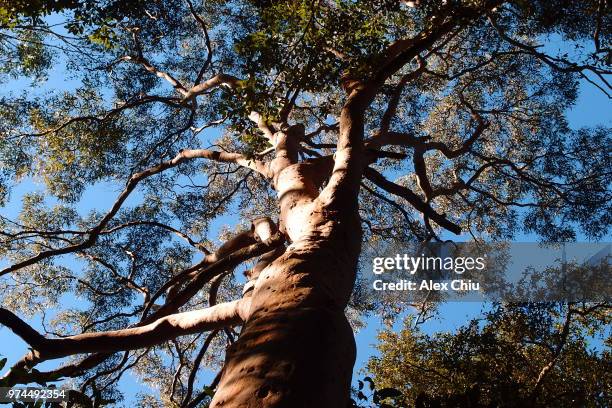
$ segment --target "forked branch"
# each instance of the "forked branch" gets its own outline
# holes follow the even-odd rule
[[[0,309],[0,322],[5,325],[26,342],[32,349],[9,372],[5,377],[11,377],[11,372],[29,368],[43,361],[84,353],[107,353],[151,347],[177,337],[221,328],[241,324],[244,307],[244,299],[234,301],[220,304],[208,308],[169,315],[158,319],[148,324],[143,326],[103,332],[85,333],[69,337],[49,339],[41,335],[25,322],[11,312],[5,309]]]
[[[365,171],[366,178],[387,192],[405,199],[418,211],[428,218],[435,222],[442,227],[452,232],[457,235],[461,233],[461,227],[447,219],[444,215],[437,213],[429,204],[424,202],[421,198],[412,191],[406,187],[399,185],[388,180],[381,174],[368,166]]]
[[[257,171],[267,175],[267,166],[263,163],[257,160],[248,159],[240,154],[215,151],[204,149],[194,149],[192,150],[183,150],[176,155],[173,159],[169,160],[132,175],[128,181],[125,188],[120,194],[111,208],[98,224],[89,230],[87,234],[87,238],[81,242],[59,248],[46,250],[32,257],[12,265],[0,271],[1,276],[34,264],[51,257],[72,253],[84,250],[94,245],[101,233],[120,209],[125,201],[141,181],[147,178],[179,165],[188,160],[196,158],[204,158],[216,161],[228,163],[234,163]]]

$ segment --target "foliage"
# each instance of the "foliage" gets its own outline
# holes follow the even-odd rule
[[[454,332],[425,333],[408,318],[402,331],[385,330],[380,333],[379,356],[372,358],[366,367],[372,372],[377,385],[399,389],[404,399],[399,406],[434,407],[528,407],[605,407],[609,401],[611,388],[608,366],[610,358],[609,308],[589,305],[542,303],[519,304],[496,305],[479,319],[474,319]],[[568,320],[569,326],[567,334],[563,329]],[[543,368],[552,363],[552,368],[548,371]]]

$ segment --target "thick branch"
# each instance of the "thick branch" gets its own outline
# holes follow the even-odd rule
[[[239,264],[250,258],[264,254],[284,242],[284,237],[276,231],[273,236],[266,238],[266,229],[260,224],[258,230],[265,242],[260,242],[231,253],[214,264],[198,273],[190,283],[169,302],[164,305],[148,318],[144,318],[138,327],[129,330],[145,327],[153,327],[165,317],[174,312],[186,303],[208,282],[217,275],[235,267]],[[65,376],[75,376],[99,364],[109,357],[111,351],[103,351],[92,355],[77,364],[71,364],[50,372],[30,372],[23,378],[23,370],[19,369],[40,361],[40,353],[29,355],[16,365],[16,370],[12,370],[5,378],[8,384],[15,384],[21,382],[46,382]],[[32,329],[27,330],[27,324],[11,314],[14,318],[5,320],[11,321],[12,326],[18,328],[22,334],[31,340],[35,340],[36,332]],[[239,316],[245,317],[249,307],[250,298],[245,298],[240,301],[235,312]],[[117,350],[133,349],[138,347],[127,348],[123,346]],[[170,323],[176,323],[174,320],[170,319]],[[43,357],[47,359],[59,357]],[[203,319],[201,324],[207,324]],[[207,316],[200,316],[205,320]],[[197,331],[205,331],[204,328]],[[194,315],[187,315],[195,318]]]
[[[263,116],[257,112],[253,111],[249,113],[249,119],[256,124],[263,133],[268,140],[273,144],[274,140],[274,135],[275,131],[265,120]]]
[[[0,308],[0,323],[10,329],[14,333],[31,346],[35,347],[44,341],[44,337],[24,321],[7,309]]]
[[[184,103],[188,102],[207,91],[214,88],[221,86],[225,86],[233,89],[237,87],[239,83],[239,79],[233,76],[225,74],[219,74],[193,87],[184,95],[182,102]]]
[[[418,180],[418,184],[425,196],[427,201],[431,200],[433,192],[433,190],[427,174],[427,168],[424,157],[424,151],[421,149],[415,149],[413,156],[413,162],[414,170]]]
[[[31,337],[32,333],[27,334],[24,339],[33,349],[15,367],[26,368],[47,360],[85,353],[107,353],[151,347],[177,337],[239,324],[242,322],[240,312],[242,299],[235,301],[219,304],[209,308],[174,314],[160,318],[144,326],[104,332],[86,333],[68,337],[53,339],[47,339],[36,333],[35,339]],[[18,319],[18,326],[28,326],[30,331],[34,330],[12,313],[12,320]],[[8,322],[12,330],[16,329],[24,336],[23,327],[17,327],[14,322]],[[0,309],[3,315],[10,313],[4,309]],[[35,340],[34,344],[27,340]]]
[[[202,270],[179,292],[171,299],[170,299],[153,314],[147,318],[145,318],[148,311],[152,303],[147,306],[143,312],[143,322],[148,322],[161,316],[173,313],[186,303],[208,282],[216,276],[226,271],[234,268],[243,262],[256,256],[259,256],[269,251],[279,245],[284,241],[284,237],[277,232],[272,238],[262,243],[257,243],[238,250],[229,254],[215,263]],[[152,297],[151,302],[155,301]]]
[[[382,83],[415,58],[417,55],[433,45],[437,41],[445,35],[449,33],[456,27],[457,23],[456,19],[449,19],[446,22],[436,25],[434,29],[427,33],[423,32],[418,37],[411,39],[405,39],[399,40],[391,45],[387,51],[387,57],[378,71],[373,78],[373,82]]]
[[[468,8],[462,8],[449,18],[441,17],[446,20],[432,25],[432,29],[422,32],[415,38],[399,40],[389,46],[386,51],[380,64],[381,68],[375,71],[367,81],[361,81],[346,75],[342,78],[342,84],[349,96],[340,114],[340,133],[338,141],[334,168],[328,184],[319,196],[322,202],[328,205],[334,202],[340,197],[350,198],[358,194],[362,172],[364,167],[363,144],[364,114],[384,82],[421,53],[433,45],[439,40],[452,31],[463,21],[475,18],[481,15]],[[500,1],[490,1],[486,8],[492,8]]]
[[[277,231],[276,225],[267,217],[263,217],[254,220],[250,230],[243,231],[237,234],[220,246],[216,251],[205,256],[201,261],[177,275],[164,284],[151,298],[145,307],[142,315],[145,316],[156,300],[166,292],[166,303],[172,300],[177,294],[180,286],[184,281],[195,278],[201,272],[203,268],[211,267],[218,261],[239,250],[259,242],[270,243]],[[222,270],[220,273],[226,272]]]

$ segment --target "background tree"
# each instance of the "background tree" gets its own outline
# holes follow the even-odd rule
[[[341,407],[347,405],[356,347],[346,314],[357,315],[365,305],[354,297],[361,243],[374,240],[419,241],[437,239],[443,231],[471,234],[476,239],[506,239],[521,231],[534,232],[547,240],[573,240],[577,230],[592,239],[607,234],[610,222],[610,138],[606,128],[571,130],[564,115],[574,102],[580,79],[609,94],[610,14],[605,1],[363,1],[208,1],[202,4],[173,0],[138,2],[13,2],[0,8],[6,93],[0,103],[1,192],[4,204],[19,181],[32,178],[45,184],[44,191],[25,194],[18,218],[2,217],[1,322],[27,343],[32,350],[11,366],[2,383],[46,383],[72,378],[82,394],[99,404],[120,398],[115,384],[128,369],[161,388],[165,405],[198,406],[216,389],[211,406],[302,406]],[[219,377],[204,390],[195,379],[210,346],[224,347],[221,335],[230,344]],[[110,208],[86,213],[77,209],[84,192],[108,182],[120,190]],[[41,91],[11,88],[13,78],[29,75],[42,80],[50,67],[62,67],[67,83],[52,82]],[[559,38],[568,44],[558,53],[538,42]],[[22,318],[40,315],[45,333],[35,330]],[[39,371],[39,362],[65,358],[57,369]],[[229,215],[239,215],[235,227],[219,229]],[[74,294],[86,300],[76,305],[58,301]],[[232,271],[245,270],[246,280]]]
[[[523,304],[498,305],[478,319],[474,319],[454,333],[425,334],[409,318],[399,334],[388,329],[380,333],[379,356],[372,358],[368,365],[377,386],[393,388],[402,394],[400,406],[433,407],[603,407],[609,405],[611,381],[608,367],[610,359],[610,338],[605,326],[610,324],[609,304],[527,303]]]

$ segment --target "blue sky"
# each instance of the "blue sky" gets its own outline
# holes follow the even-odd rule
[[[568,115],[571,126],[575,128],[586,126],[605,125],[610,127],[612,118],[609,99],[602,93],[591,85],[584,83],[581,87],[578,102]],[[456,302],[442,305],[437,318],[427,322],[423,326],[424,332],[453,331],[481,312],[485,304],[470,302]],[[118,191],[122,187],[122,183],[102,183],[86,191],[78,207],[79,211],[83,214],[95,209],[102,211],[106,210],[114,200]],[[357,361],[355,367],[356,377],[363,376],[358,372],[375,352],[376,334],[382,323],[375,315],[367,319],[366,326],[356,334],[358,349]],[[59,64],[49,73],[49,80],[41,86],[35,84],[31,88],[29,82],[17,81],[10,83],[0,92],[0,96],[5,95],[9,92],[43,92],[47,89],[64,89],[73,87],[76,83],[65,81],[64,69]],[[0,328],[0,353],[9,359],[9,364],[13,363],[27,351],[26,345],[5,328]],[[9,204],[0,210],[0,214],[13,219],[19,210],[23,193],[44,189],[34,180],[26,179],[17,186],[13,192]],[[127,406],[137,390],[147,392],[146,388],[139,384],[133,376],[127,374],[122,379],[121,386],[128,396]],[[534,236],[518,236],[517,241],[527,242],[536,241]],[[41,369],[57,367],[59,361],[53,361],[42,364]],[[238,220],[229,217],[221,221],[230,225],[236,224]],[[40,329],[40,322],[35,319],[29,322]],[[204,384],[211,378],[212,374],[208,373],[204,378]],[[136,194],[131,200],[137,201],[140,197]],[[64,299],[67,304],[76,300]],[[0,259],[0,265],[4,262]]]

